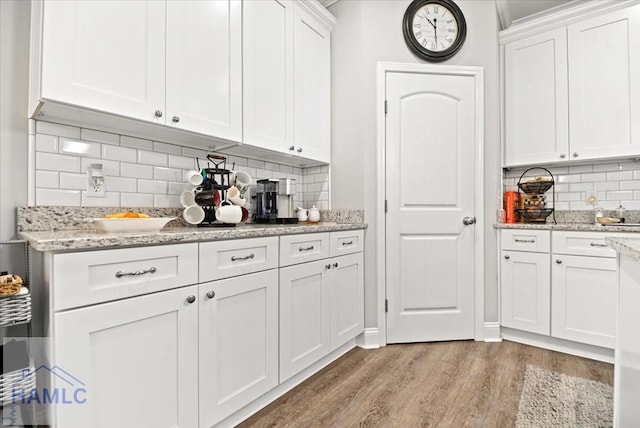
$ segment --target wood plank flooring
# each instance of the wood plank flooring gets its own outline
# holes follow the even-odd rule
[[[392,345],[374,351],[356,348],[244,422],[240,427],[488,427],[510,427],[514,425],[526,366],[529,364],[569,375],[613,384],[613,365],[511,342],[493,343],[463,341],[420,344]]]

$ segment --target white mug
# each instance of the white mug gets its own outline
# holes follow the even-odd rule
[[[196,225],[201,223],[205,217],[205,211],[198,205],[192,205],[184,209],[183,214],[184,219],[190,224]]]
[[[246,203],[246,199],[245,194],[241,193],[239,189],[235,186],[233,186],[228,189],[227,194],[227,199],[233,204],[242,207],[244,207]]]
[[[191,184],[195,186],[202,184],[203,180],[203,176],[202,176],[201,172],[193,170],[192,170],[185,173],[185,180]]]
[[[309,213],[309,210],[306,209],[301,207],[297,207],[297,215],[298,221],[305,222],[303,221],[307,221]]]
[[[215,210],[216,216],[216,220],[222,223],[226,223],[231,224],[240,223],[243,218],[243,212],[242,207],[235,205],[221,205]]]
[[[234,173],[231,179],[231,185],[235,186],[239,190],[242,195],[247,191],[252,182],[251,176],[247,173],[243,171],[232,172]]]
[[[191,190],[186,190],[181,193],[180,198],[180,202],[184,208],[191,206],[196,204],[195,199],[195,192]]]

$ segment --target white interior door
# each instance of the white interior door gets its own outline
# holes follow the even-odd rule
[[[481,212],[474,202],[476,180],[483,180],[476,168],[475,157],[479,155],[481,137],[478,131],[476,110],[482,108],[480,91],[482,76],[451,70],[451,74],[443,74],[447,69],[432,67],[423,72],[386,72],[386,97],[388,109],[386,120],[386,197],[388,204],[386,220],[386,289],[388,302],[387,325],[387,343],[474,339],[474,303],[475,225],[462,223],[464,218],[475,219],[476,212]]]

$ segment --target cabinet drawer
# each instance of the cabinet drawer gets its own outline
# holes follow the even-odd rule
[[[550,231],[542,230],[502,230],[501,235],[501,245],[503,250],[539,252],[550,252]]]
[[[347,254],[355,253],[363,251],[363,237],[364,235],[362,230],[356,230],[352,231],[330,232],[330,253],[331,257]]]
[[[273,237],[262,238],[242,239],[225,241],[207,242],[200,244],[199,269],[199,281],[202,282],[241,275],[276,268],[278,264],[278,237]]]
[[[553,253],[575,255],[594,256],[616,258],[616,251],[607,245],[605,238],[614,236],[625,237],[640,237],[640,235],[634,234],[625,234],[601,232],[553,232],[552,237]]]
[[[317,260],[329,257],[329,233],[314,233],[310,234],[296,235],[280,236],[280,266],[287,266],[300,263]]]
[[[140,295],[197,283],[198,255],[198,243],[132,248],[92,251],[75,253],[57,254],[53,255],[53,282],[55,286],[52,291],[54,300],[54,310],[61,310]]]

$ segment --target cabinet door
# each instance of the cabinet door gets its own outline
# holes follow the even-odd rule
[[[298,7],[295,10],[294,33],[294,103],[295,141],[296,153],[303,157],[326,162],[330,162],[330,33],[309,14]]]
[[[42,97],[106,112],[139,119],[164,123],[164,118],[155,118],[154,111],[164,111],[165,91],[165,3],[157,0],[120,2],[100,1],[68,1],[57,0],[44,2],[42,69]]]
[[[321,260],[280,269],[280,382],[283,382],[329,353],[331,336],[330,329],[329,290],[328,286],[329,274],[329,260]]]
[[[554,255],[552,265],[552,323],[551,332],[552,336],[575,341],[614,349],[615,342],[617,303],[617,259],[578,256]]]
[[[293,110],[293,17],[294,3],[288,0],[252,0],[243,2],[243,66],[244,128],[243,143],[287,153],[294,143]]]
[[[200,0],[186,1],[168,0],[167,5],[167,92],[166,96],[167,124],[192,131],[235,141],[242,141],[242,17],[240,0]]]
[[[567,49],[566,28],[561,28],[533,36],[507,44],[504,52],[505,82],[505,161],[507,166],[559,161],[568,158],[568,122]]]
[[[576,159],[588,159],[606,157],[640,155],[640,60],[640,52],[637,48],[637,42],[640,38],[640,4],[633,7],[620,10],[572,24],[568,28],[569,52],[569,77],[571,156]]]
[[[550,267],[550,254],[503,251],[501,265],[501,296],[502,322],[503,326],[545,335],[550,335],[550,285],[551,278]]]
[[[86,390],[85,403],[57,405],[57,426],[66,427],[190,427],[197,426],[198,345],[196,334],[199,305],[189,303],[186,297],[196,295],[196,286],[192,286],[54,314],[54,364],[58,368],[52,371],[55,384],[58,388],[77,388],[79,384]],[[66,396],[70,398],[73,391],[66,391]]]
[[[364,331],[364,298],[363,253],[357,253],[331,259],[330,291],[331,299],[331,339],[332,351],[355,337]]]
[[[199,336],[199,393],[200,427],[211,427],[257,398],[278,384],[278,270],[271,270],[203,284],[199,285],[200,313]]]

